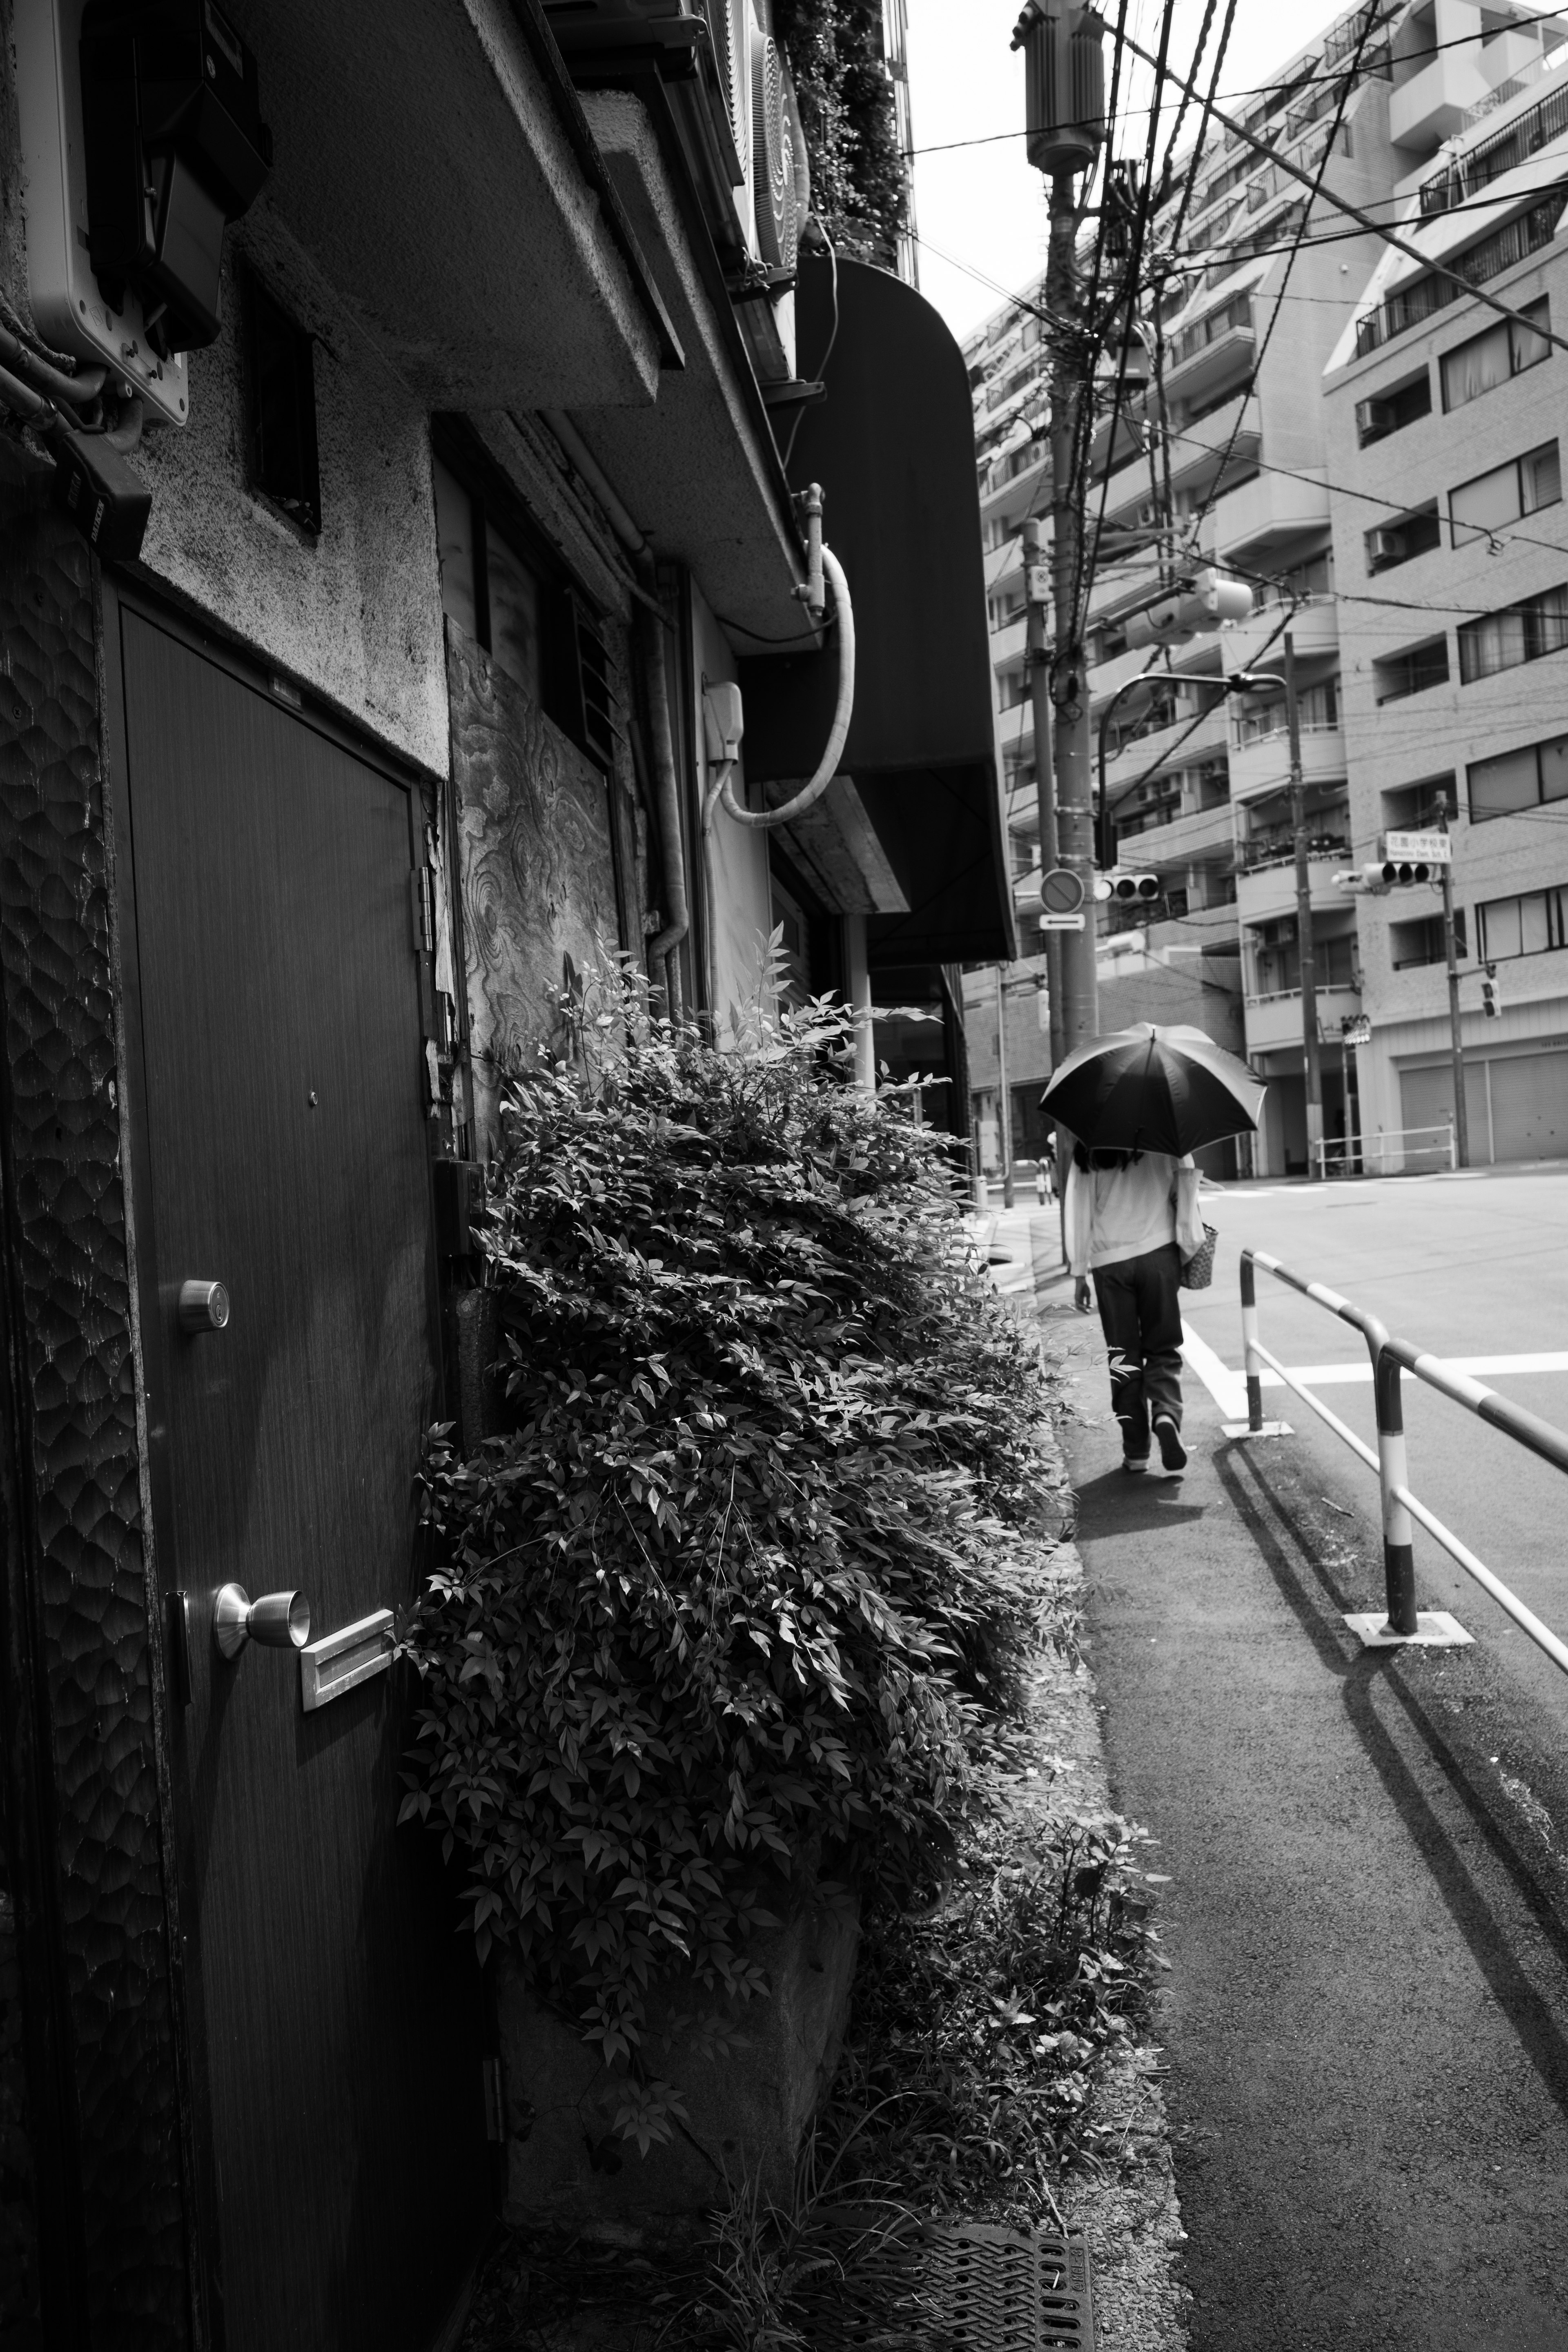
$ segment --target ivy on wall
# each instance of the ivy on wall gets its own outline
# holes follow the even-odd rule
[[[839,251],[890,269],[896,267],[898,236],[906,217],[905,171],[898,142],[892,79],[884,56],[882,0],[773,0],[773,27],[790,59],[807,146],[815,211]]]

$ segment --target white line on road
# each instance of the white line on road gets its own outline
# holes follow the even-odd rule
[[[1246,1410],[1244,1372],[1233,1370],[1184,1323],[1183,1352],[1192,1370],[1202,1381],[1226,1418],[1242,1418]],[[1446,1370],[1477,1378],[1568,1371],[1568,1351],[1542,1352],[1436,1360]],[[1290,1368],[1293,1377],[1307,1387],[1338,1384],[1370,1384],[1373,1377],[1370,1356],[1355,1360]],[[1284,1386],[1278,1374],[1265,1369],[1261,1375],[1262,1386]]]
[[[1244,1374],[1230,1370],[1210,1346],[1194,1333],[1184,1321],[1182,1351],[1190,1370],[1200,1379],[1219,1409],[1223,1419],[1237,1421],[1246,1418],[1247,1409]]]

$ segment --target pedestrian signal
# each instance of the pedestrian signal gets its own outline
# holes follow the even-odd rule
[[[1095,877],[1095,897],[1099,901],[1135,902],[1149,903],[1162,896],[1163,886],[1159,876],[1150,873],[1137,873],[1114,868]]]
[[[1482,1009],[1485,1017],[1493,1018],[1500,1016],[1502,1007],[1500,985],[1496,978],[1497,969],[1495,961],[1489,961],[1485,965],[1482,982]]]

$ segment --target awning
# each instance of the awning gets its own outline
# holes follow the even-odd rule
[[[788,473],[794,489],[819,481],[826,494],[825,535],[844,565],[853,595],[858,645],[856,705],[841,770],[852,778],[907,903],[907,910],[867,919],[872,966],[1010,959],[1016,952],[1001,803],[970,388],[960,350],[937,311],[908,284],[872,266],[841,258],[836,272],[825,256],[803,257],[796,298],[800,374],[826,382],[826,401],[802,410]],[[742,662],[746,722],[744,764],[749,783],[805,778],[813,773],[828,732],[837,690],[837,654],[831,636],[822,651],[753,656]]]

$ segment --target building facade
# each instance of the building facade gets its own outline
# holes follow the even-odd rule
[[[1305,1171],[1306,1124],[1297,887],[1281,662],[1289,629],[1298,679],[1325,1135],[1336,1146],[1358,1130],[1357,1062],[1344,1032],[1365,1010],[1369,954],[1385,955],[1377,907],[1339,888],[1333,877],[1372,849],[1356,767],[1383,754],[1389,729],[1364,721],[1344,648],[1382,608],[1364,602],[1365,541],[1383,450],[1362,457],[1353,425],[1356,398],[1338,393],[1353,315],[1387,275],[1384,244],[1333,209],[1335,196],[1387,219],[1402,209],[1469,115],[1494,129],[1530,109],[1531,76],[1550,75],[1562,36],[1552,24],[1463,5],[1402,8],[1373,0],[1295,54],[1237,119],[1273,152],[1267,160],[1229,132],[1215,131],[1191,173],[1181,169],[1149,232],[1159,280],[1141,340],[1148,389],[1125,392],[1114,446],[1103,422],[1094,447],[1089,513],[1098,536],[1089,601],[1088,650],[1092,717],[1119,865],[1158,877],[1158,898],[1100,911],[1101,1027],[1121,1017],[1168,1020],[1200,982],[1205,1025],[1269,1081],[1264,1123],[1251,1159],[1258,1172]],[[965,342],[975,404],[993,660],[1016,904],[1026,929],[1037,904],[1037,815],[1018,530],[1031,513],[1049,528],[1048,394],[1037,283]],[[1253,618],[1157,654],[1128,648],[1125,623],[1173,575],[1205,564],[1247,580],[1254,594]],[[1366,1065],[1375,1123],[1392,1123],[1376,1048]],[[1049,1057],[1036,1062],[1009,1080],[1036,1095]],[[1228,696],[1222,681],[1241,670],[1272,682]],[[1279,165],[1285,160],[1321,184],[1315,197]],[[1356,362],[1396,384],[1400,367]]]
[[[279,0],[116,9],[107,64],[76,0],[15,0],[0,67],[0,2098],[5,2122],[0,2336],[43,2347],[425,2352],[449,2334],[527,2124],[527,2085],[502,2083],[487,1990],[436,1841],[396,1823],[416,1700],[392,1638],[427,1565],[416,1496],[431,1425],[479,1444],[494,1354],[472,1221],[509,1082],[578,1053],[595,962],[616,956],[663,1006],[722,1037],[773,930],[786,928],[800,986],[941,1009],[944,963],[1008,954],[969,400],[958,347],[917,291],[887,271],[845,259],[830,287],[768,9],[388,1],[307,10]],[[832,616],[811,612],[811,484],[853,593],[864,666],[842,757],[820,802],[778,827],[706,819],[722,762],[753,818],[777,812],[821,761],[839,680]],[[879,569],[886,462],[935,485],[936,604],[916,562]],[[928,628],[945,649],[945,698],[913,757],[902,719],[925,706],[900,665]],[[156,101],[173,151],[141,155],[144,32],[187,102]]]
[[[1543,53],[1514,43],[1513,73],[1481,89],[1466,49],[1441,54],[1393,91],[1395,127],[1438,131],[1443,146],[1398,186],[1411,240],[1520,315],[1509,320],[1399,253],[1381,258],[1337,344],[1325,382],[1325,446],[1332,498],[1353,860],[1374,857],[1387,828],[1447,826],[1450,840],[1469,1156],[1475,1166],[1568,1152],[1568,530],[1562,501],[1563,350],[1547,339],[1568,326],[1568,239],[1562,235],[1568,137],[1568,47],[1560,44]],[[1457,1102],[1442,901],[1430,887],[1356,900],[1362,989],[1372,1040],[1360,1055],[1363,1134],[1392,1166],[1441,1162]],[[1431,31],[1431,12],[1408,19],[1402,38]],[[1482,1005],[1486,968],[1492,968],[1494,1013]]]

